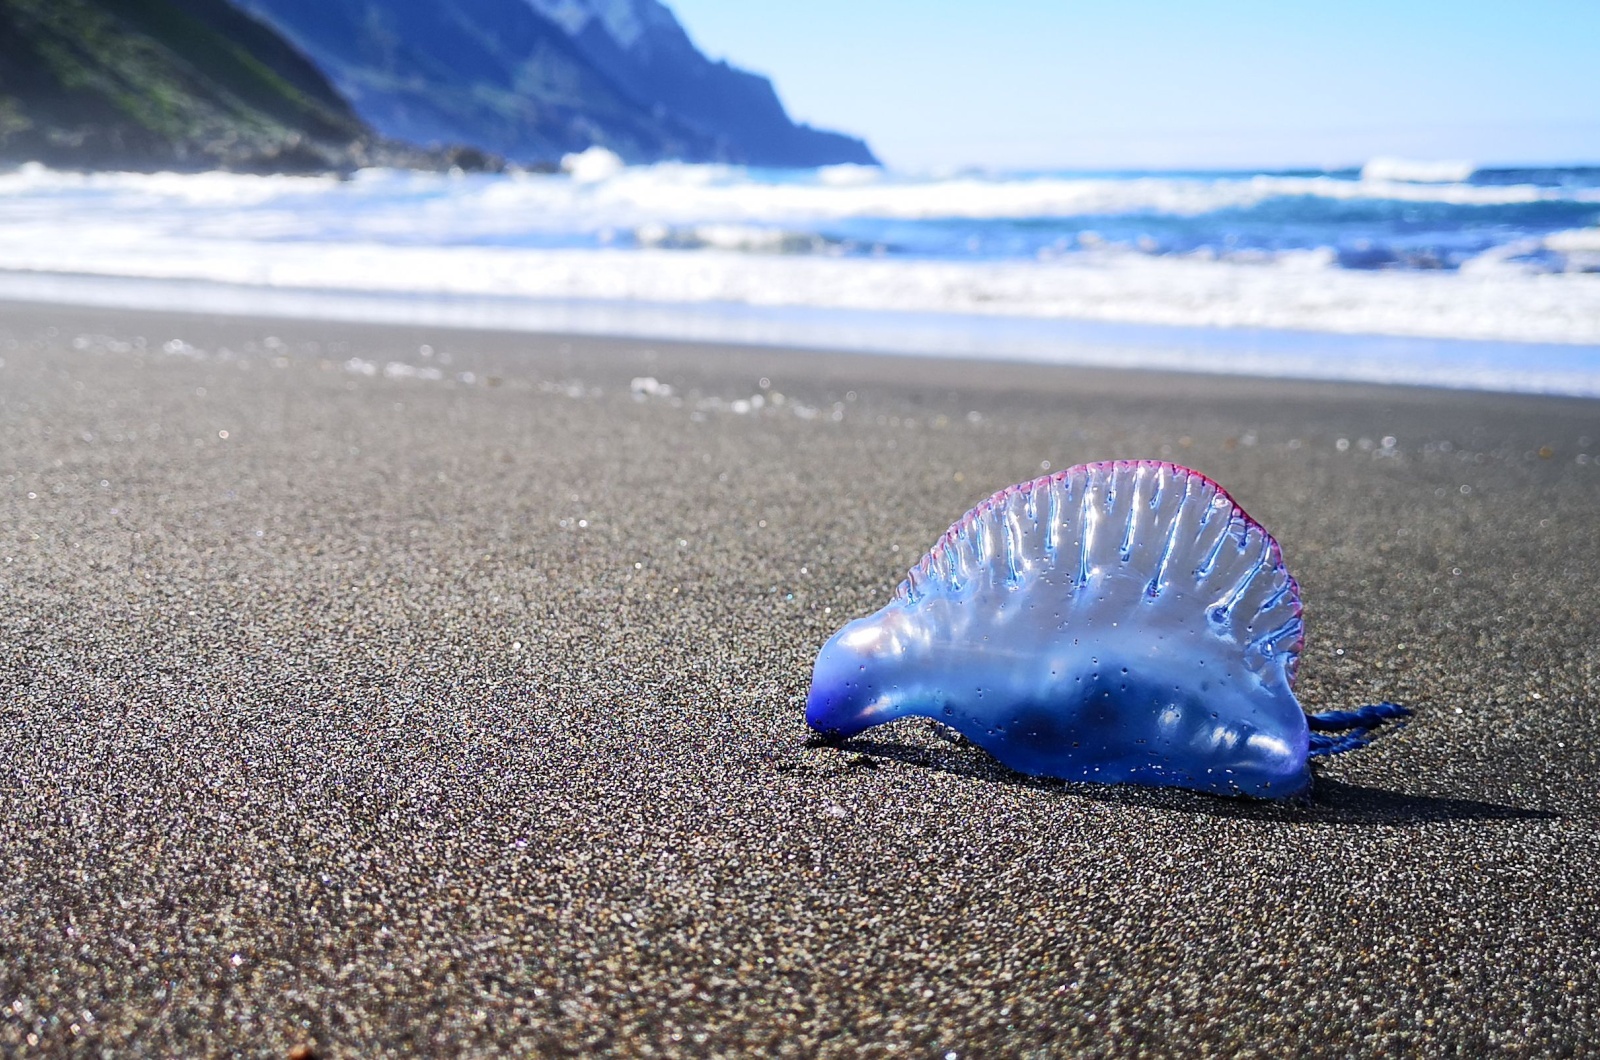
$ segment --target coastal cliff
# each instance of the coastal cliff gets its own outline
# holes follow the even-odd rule
[[[877,162],[863,141],[791,121],[769,80],[703,56],[667,8],[650,0],[318,0],[0,0],[0,165],[36,161],[55,167],[295,172],[348,170],[364,166],[497,168],[502,158],[527,166],[552,166],[567,154],[600,145],[632,163],[666,160],[792,166]]]
[[[770,79],[703,55],[669,9],[657,0],[526,0],[566,31],[585,57],[635,99],[680,118],[713,136],[720,156],[762,166],[808,166],[837,163],[876,164],[877,160],[863,140],[840,133],[817,129],[790,119]]]
[[[221,0],[0,0],[0,162],[36,161],[69,168],[150,168],[319,171],[382,162],[422,162],[415,151],[379,141],[316,67],[267,26]]]
[[[772,166],[812,166],[846,162],[873,164],[877,161],[863,140],[794,123],[766,78],[705,58],[667,8],[652,0],[454,0],[450,4],[413,0],[241,0],[240,5],[274,26],[316,62],[368,123],[384,135],[417,143],[466,142],[524,164],[557,161],[563,154],[602,145],[631,163],[672,159]]]

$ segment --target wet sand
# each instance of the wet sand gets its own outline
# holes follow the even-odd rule
[[[322,1056],[519,1053],[728,1055],[1567,1054],[1600,1042],[1600,533],[1600,402],[310,322],[229,320],[4,304],[0,322],[0,1053],[284,1054],[303,1044]],[[1324,766],[1309,806],[1032,781],[922,722],[899,722],[837,749],[806,747],[802,707],[812,655],[842,620],[876,608],[947,524],[996,488],[1077,462],[1120,457],[1167,457],[1212,475],[1277,536],[1307,599],[1300,696],[1312,710],[1392,698],[1417,711],[1406,730]]]

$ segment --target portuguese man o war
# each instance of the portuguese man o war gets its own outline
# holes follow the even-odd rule
[[[1283,564],[1277,542],[1216,483],[1198,472],[1164,461],[1117,461],[1081,465],[1000,491],[959,519],[909,573],[885,608],[847,624],[828,640],[816,660],[806,711],[809,726],[836,741],[900,717],[921,716],[945,723],[1019,773],[1069,780],[1185,788],[1225,795],[1280,799],[1304,795],[1312,783],[1309,759],[1363,747],[1383,724],[1411,713],[1392,702],[1307,716],[1292,692],[1304,630],[1298,586]]]

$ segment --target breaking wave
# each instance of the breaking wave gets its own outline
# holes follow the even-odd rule
[[[463,298],[608,301],[934,313],[1600,345],[1600,168],[1502,170],[1374,162],[1360,170],[1278,173],[995,173],[899,174],[861,166],[801,172],[671,163],[564,175],[448,175],[366,170],[350,179],[219,174],[74,174],[28,166],[0,175],[0,271],[217,283],[283,290],[427,294]]]

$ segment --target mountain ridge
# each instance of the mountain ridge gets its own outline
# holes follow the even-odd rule
[[[456,0],[446,5],[417,0],[240,0],[240,6],[273,26],[311,58],[371,125],[386,135],[421,143],[457,138],[522,163],[554,162],[566,153],[602,145],[632,163],[671,159],[787,166],[878,162],[862,140],[792,122],[768,79],[701,55],[669,9],[653,0],[618,0],[603,5],[585,0]]]
[[[723,149],[757,165],[800,166],[840,163],[877,165],[878,161],[863,141],[840,133],[817,129],[791,120],[769,78],[704,56],[667,7],[655,0],[525,0],[564,27],[584,54],[628,93],[653,107],[661,107],[714,136]]]
[[[0,165],[34,161],[58,167],[298,172],[350,170],[375,165],[411,168],[499,168],[505,159],[535,168],[553,166],[565,155],[599,145],[634,163],[673,160],[801,167],[843,162],[877,164],[864,141],[791,121],[769,79],[702,55],[667,6],[653,0],[0,0]]]

